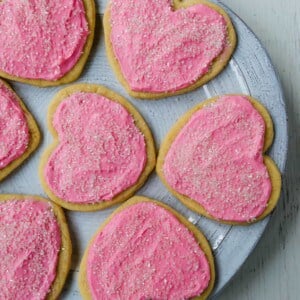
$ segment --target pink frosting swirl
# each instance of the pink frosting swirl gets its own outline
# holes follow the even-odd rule
[[[62,101],[56,110],[53,120],[53,125],[58,134],[60,142],[58,146],[51,155],[44,170],[44,176],[49,187],[57,196],[66,201],[76,203],[94,203],[102,201],[108,201],[118,194],[135,184],[143,170],[147,160],[146,147],[143,135],[135,125],[133,118],[127,110],[120,104],[94,93],[77,92]]]
[[[227,27],[225,19],[220,13],[206,5],[198,4],[185,9],[172,10],[171,0],[145,0],[141,1],[121,0],[112,0],[110,8],[110,19],[111,33],[110,38],[114,54],[118,61],[125,79],[133,91],[156,92],[176,91],[192,84],[208,71],[214,59],[220,55],[227,45]]]
[[[259,216],[266,208],[271,192],[272,187],[268,172],[263,162],[263,152],[265,128],[264,119],[245,97],[239,96],[223,96],[215,103],[197,111],[182,129],[173,142],[165,158],[163,169],[164,175],[169,185],[180,194],[185,195],[202,205],[207,212],[213,217],[221,220],[243,222],[252,220]]]
[[[29,130],[26,118],[22,109],[13,91],[8,88],[5,84],[0,81],[0,169],[4,168],[13,161],[21,156],[26,151],[29,141],[30,137]]]
[[[56,80],[62,77],[73,68],[81,55],[88,35],[88,27],[85,15],[84,6],[82,0],[64,0],[60,1],[50,0],[29,0],[25,1],[17,0],[6,0],[0,2],[0,70],[14,76],[30,79]]]
[[[165,209],[155,204],[148,202],[143,202],[129,206],[114,216],[110,222],[104,227],[96,237],[89,249],[87,261],[87,280],[93,299],[109,300],[150,299],[188,299],[199,295],[207,288],[210,281],[210,268],[206,257],[191,232],[170,213]]]
[[[27,299],[38,300],[45,299],[54,280],[56,275],[56,269],[61,242],[60,230],[56,219],[51,209],[50,204],[28,198],[24,200],[16,200],[12,199],[5,202],[0,202],[0,258],[0,283],[1,299],[11,300],[20,299]]]

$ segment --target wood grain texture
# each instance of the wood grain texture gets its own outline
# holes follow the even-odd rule
[[[269,224],[261,240],[255,250],[230,284],[217,298],[222,300],[243,299],[275,300],[280,299],[288,300],[299,299],[300,287],[299,283],[300,267],[300,233],[299,204],[300,176],[299,172],[300,166],[300,136],[299,132],[300,122],[300,103],[299,99],[300,91],[300,56],[300,2],[296,0],[287,1],[281,0],[268,0],[262,1],[258,0],[246,1],[222,0],[222,2],[238,14],[255,33],[266,48],[277,71],[281,80],[286,98],[289,126],[289,153],[287,165],[283,180],[286,187],[284,200],[280,203]]]

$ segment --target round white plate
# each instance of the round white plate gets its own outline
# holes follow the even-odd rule
[[[222,73],[203,87],[184,95],[154,101],[138,100],[129,97],[116,79],[108,63],[105,52],[102,24],[102,14],[107,2],[98,0],[97,11],[102,13],[97,15],[97,20],[94,45],[93,49],[84,72],[77,82],[82,82],[102,84],[124,96],[137,107],[144,117],[152,130],[158,149],[162,140],[170,128],[183,113],[204,99],[217,95],[228,93],[242,93],[251,95],[261,101],[268,109],[273,119],[275,131],[275,137],[273,145],[268,153],[283,173],[287,151],[287,124],[285,106],[281,87],[272,65],[266,52],[255,36],[240,19],[225,7],[232,19],[238,35],[238,46],[229,64]],[[222,225],[200,216],[184,207],[179,201],[169,194],[154,172],[139,193],[163,201],[179,211],[204,232],[214,250],[217,272],[217,280],[214,292],[214,296],[226,285],[248,256],[259,239],[269,221],[269,218],[250,226],[243,227]],[[13,83],[13,87],[26,104],[37,120],[43,134],[42,144],[36,153],[7,179],[0,184],[0,193],[12,193],[33,194],[45,196],[38,177],[38,166],[40,157],[46,146],[51,143],[52,138],[46,127],[47,108],[55,93],[62,88],[37,88],[25,84]],[[66,212],[72,236],[73,248],[72,268],[61,299],[81,299],[77,283],[77,277],[80,260],[89,240],[103,221],[116,207],[93,213]]]

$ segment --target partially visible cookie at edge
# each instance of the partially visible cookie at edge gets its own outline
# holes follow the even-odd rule
[[[22,101],[7,83],[1,80],[0,79],[0,181],[6,177],[26,160],[37,148],[40,142],[40,132],[36,123],[35,120]]]
[[[85,211],[99,210],[126,200],[139,188],[141,187],[155,166],[156,158],[154,143],[151,132],[141,115],[127,100],[110,90],[102,86],[89,84],[77,84],[63,89],[56,95],[49,108],[48,115],[48,127],[55,140],[42,155],[39,171],[40,178],[44,189],[51,199],[67,209]]]
[[[29,195],[0,195],[0,233],[1,247],[0,251],[1,255],[0,268],[1,279],[0,283],[1,297],[8,299],[45,299],[52,300],[57,299],[63,287],[71,265],[71,261],[72,247],[67,223],[62,209],[55,204],[43,198]]]
[[[137,98],[160,98],[185,93],[201,86],[219,74],[228,62],[236,46],[236,34],[229,16],[220,6],[206,0],[176,1],[164,0],[156,1],[148,0],[144,1],[110,0],[104,15],[104,29],[107,54],[111,65],[117,77],[130,95]]]
[[[140,196],[135,196],[118,208],[100,227],[90,242],[86,250],[80,266],[79,277],[79,283],[80,291],[84,299],[111,299],[115,297],[121,299],[193,299],[204,300],[210,295],[214,287],[215,275],[214,259],[210,246],[203,234],[192,224],[174,210],[165,204],[152,199]]]
[[[0,2],[0,42],[1,46],[0,53],[0,77],[35,85],[42,87],[53,86],[68,83],[77,79],[80,75],[84,67],[90,52],[93,42],[96,10],[94,0],[64,0],[59,2],[52,0],[46,2],[41,0],[33,1],[8,0]]]

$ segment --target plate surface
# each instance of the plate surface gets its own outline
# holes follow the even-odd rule
[[[255,36],[239,18],[221,4],[228,12],[235,26],[238,37],[238,46],[229,64],[221,74],[203,87],[187,94],[166,99],[152,101],[131,99],[116,79],[108,63],[106,56],[101,21],[106,2],[98,0],[97,7],[98,14],[97,19],[94,46],[84,72],[78,82],[96,83],[101,84],[121,94],[136,106],[142,114],[152,130],[158,149],[162,140],[170,128],[183,113],[198,103],[212,96],[228,93],[241,93],[248,94],[260,100],[268,109],[273,119],[275,131],[274,143],[268,153],[283,173],[287,151],[287,126],[285,105],[280,84],[267,54],[262,46]],[[248,256],[259,239],[269,221],[269,218],[253,225],[244,227],[223,225],[199,216],[186,208],[177,200],[169,194],[154,172],[139,193],[163,201],[182,213],[206,235],[214,251],[217,271],[217,282],[213,293],[215,297],[237,271]],[[56,92],[62,88],[38,88],[18,83],[12,83],[13,87],[26,104],[37,120],[43,134],[42,144],[34,155],[8,178],[0,184],[0,193],[14,193],[33,194],[45,196],[38,177],[38,166],[40,157],[46,146],[51,143],[52,138],[46,127],[47,108]],[[78,267],[87,243],[100,225],[115,208],[111,208],[103,211],[90,213],[72,212],[66,212],[72,236],[73,250],[72,270],[63,293],[61,299],[81,299],[77,284]]]

